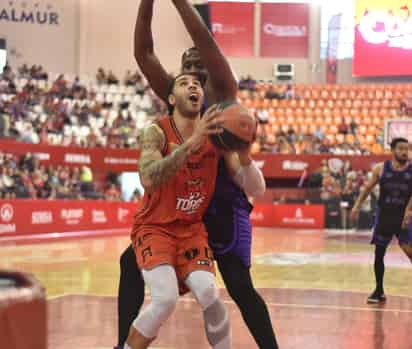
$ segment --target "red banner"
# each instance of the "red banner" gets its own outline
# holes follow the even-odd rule
[[[58,233],[91,230],[123,228],[131,228],[133,220],[133,216],[136,209],[136,204],[117,202],[93,201],[71,201],[57,200],[53,201],[43,200],[36,200],[35,203],[31,200],[0,200],[0,237],[9,236],[15,236],[29,234]]]
[[[116,172],[137,171],[139,152],[138,150],[102,148],[85,148],[75,147],[53,146],[41,144],[28,144],[10,141],[0,141],[0,151],[15,154],[19,156],[31,153],[35,155],[43,164],[62,165],[73,167],[87,166],[94,170],[105,173],[110,172]]]
[[[262,204],[256,204],[251,214],[251,219],[254,226],[286,228],[311,229],[324,229],[324,205],[284,205]]]
[[[274,205],[271,203],[264,204],[260,204],[256,203],[252,212],[250,217],[253,225],[255,226],[268,227],[272,227],[273,225],[273,209]]]
[[[357,170],[370,171],[376,164],[385,160],[390,159],[390,156],[345,156],[323,155],[278,155],[261,153],[254,156],[254,158],[258,165],[262,170],[265,178],[294,178],[299,179],[305,170],[310,174],[317,170],[322,166],[324,161],[326,160],[326,165],[333,169],[337,167],[345,166],[348,161],[352,169]]]
[[[411,23],[412,25],[411,1],[399,0],[356,0],[355,29],[355,39],[353,65],[353,75],[358,76],[381,76],[412,75],[412,38]]]
[[[254,55],[254,11],[255,3],[216,2],[210,2],[210,6],[212,29],[214,35],[220,47],[226,56],[246,57],[250,57]]]
[[[277,227],[290,228],[299,228],[316,229],[320,229],[324,228],[324,205],[273,205],[273,226]]]
[[[297,3],[261,3],[261,50],[260,55],[264,57],[279,57],[302,58],[306,58],[308,54],[309,18],[309,5]]]

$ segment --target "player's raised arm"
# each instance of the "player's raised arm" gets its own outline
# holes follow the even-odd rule
[[[361,206],[365,200],[370,194],[375,186],[378,184],[383,168],[383,163],[380,163],[374,167],[372,174],[372,176],[368,182],[366,184],[364,188],[359,195],[357,199],[351,212],[351,221],[355,221],[358,215]]]
[[[152,31],[152,21],[154,0],[141,0],[135,27],[134,40],[134,54],[138,65],[154,91],[159,97],[165,101],[167,101],[169,85],[172,79],[163,67],[160,62],[154,51],[154,47]]]
[[[197,49],[199,50],[202,61],[208,71],[218,102],[230,99],[235,99],[237,95],[238,86],[236,78],[227,60],[219,48],[207,27],[193,6],[186,0],[172,0],[180,15]]]

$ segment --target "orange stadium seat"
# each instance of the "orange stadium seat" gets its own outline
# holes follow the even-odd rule
[[[285,115],[285,110],[282,108],[277,108],[276,110],[275,108],[275,113],[278,118],[280,117],[284,117]]]
[[[374,143],[375,143],[376,139],[375,135],[367,134],[366,137],[366,144],[371,145]]]
[[[336,143],[336,140],[335,135],[329,134],[328,135],[327,133],[326,138],[332,145]]]
[[[272,125],[276,123],[277,122],[277,118],[274,116],[270,116],[268,122],[269,120],[269,124]]]
[[[342,134],[336,134],[336,142],[339,144],[343,143],[345,139],[345,136]]]
[[[347,134],[345,137],[345,141],[350,144],[354,144],[355,140],[355,138],[353,134]]]
[[[375,136],[376,136],[377,132],[377,129],[375,125],[369,125],[368,128],[367,133],[372,135]]]
[[[334,117],[333,120],[333,124],[338,125],[340,125],[342,123],[342,119],[344,119],[340,116],[336,116],[338,117]]]
[[[277,108],[279,104],[277,99],[272,99],[271,102],[271,106],[275,108]]]
[[[359,134],[361,135],[365,135],[367,131],[367,129],[365,125],[360,125],[358,129]]]
[[[335,125],[330,125],[329,128],[329,132],[327,133],[333,134],[337,134],[338,132],[338,127]]]

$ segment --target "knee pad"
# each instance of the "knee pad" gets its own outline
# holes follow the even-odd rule
[[[173,312],[176,306],[178,298],[178,289],[176,276],[173,268],[165,265],[156,268],[150,271],[143,270],[143,275],[151,290],[151,302],[143,311],[133,323],[133,325],[145,338],[155,338],[163,322],[165,322]]]
[[[230,334],[230,322],[228,312],[222,301],[218,297],[218,290],[215,283],[215,278],[212,273],[204,271],[196,271],[191,273],[186,280],[186,284],[193,293],[203,310],[204,319],[207,339],[212,347],[218,344],[225,343],[222,347],[226,347],[230,348],[231,337]]]
[[[156,337],[161,326],[170,316],[173,312],[176,306],[178,298],[178,293],[174,294],[170,293],[165,295],[152,298],[151,302],[138,317],[133,323],[133,325],[144,337],[149,338],[154,338]]]
[[[206,309],[210,306],[215,303],[218,298],[218,290],[215,283],[215,277],[212,273],[204,271],[193,271],[188,277],[185,282],[188,287],[194,295],[204,311]]]
[[[230,321],[228,312],[226,308],[221,300],[217,300],[204,311],[204,315],[206,335],[209,343],[212,347],[222,342],[226,343],[231,341],[230,325]]]

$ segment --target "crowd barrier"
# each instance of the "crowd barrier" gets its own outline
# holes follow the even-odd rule
[[[60,165],[73,167],[86,166],[90,167],[93,171],[102,173],[113,172],[118,173],[132,171],[137,171],[138,163],[139,151],[130,149],[92,148],[67,147],[61,146],[54,146],[39,144],[27,144],[10,141],[0,141],[0,151],[11,153],[21,156],[27,153],[32,153],[44,164]],[[265,153],[260,153],[253,156],[262,170],[265,178],[287,179],[300,178],[304,172],[309,174],[318,169],[326,159],[329,163],[330,167],[339,167],[342,163],[348,161],[354,170],[361,170],[370,171],[375,164],[384,160],[389,159],[389,157],[384,155],[378,156],[373,155],[369,156],[335,156],[331,154],[317,155],[285,155]]]
[[[138,157],[140,153],[138,150],[128,149],[96,148],[87,148],[60,146],[52,146],[45,144],[28,144],[19,142],[2,140],[0,143],[0,151],[13,154],[20,156],[30,153],[37,157],[43,165],[59,165],[73,167],[87,166],[96,172],[102,172],[106,173],[111,172],[117,173],[137,170]]]
[[[85,201],[57,200],[0,200],[0,239],[6,237],[11,237],[24,238],[24,235],[57,234],[68,232],[76,232],[87,231],[94,232],[94,235],[104,235],[105,231],[109,232],[114,229],[123,229],[130,230],[133,220],[133,215],[136,210],[136,204],[130,203],[84,200]]]
[[[133,222],[133,216],[138,205],[131,203],[97,201],[31,200],[0,200],[0,240],[21,240],[30,239],[36,236],[40,239],[44,237],[55,238],[73,236],[77,233],[82,236],[97,236],[112,235],[116,232],[129,233]],[[291,228],[314,228],[318,229],[324,227],[324,205],[289,205],[265,203],[256,203],[251,215],[252,223],[256,226]]]
[[[324,205],[287,204],[274,204],[266,203],[268,204],[261,203],[263,204],[256,204],[251,214],[251,219],[254,226],[282,228],[307,229],[323,229],[325,226],[325,209]]]

